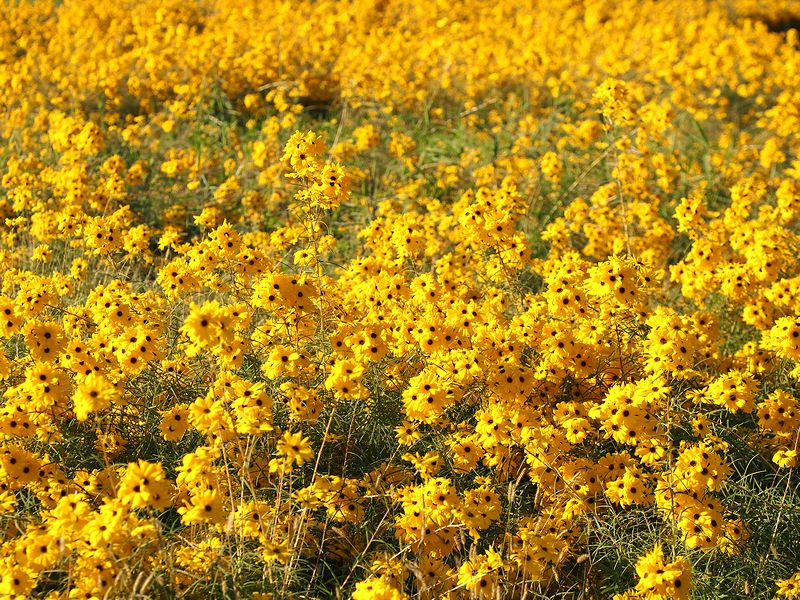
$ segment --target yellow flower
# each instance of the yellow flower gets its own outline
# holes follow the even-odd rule
[[[120,396],[119,392],[115,386],[106,378],[98,373],[93,372],[82,379],[73,396],[73,401],[76,418],[80,421],[86,421],[91,413],[100,412],[106,409],[119,400]]]
[[[390,583],[387,578],[378,576],[373,576],[365,580],[357,583],[352,594],[352,600],[403,600],[409,597],[400,590],[399,590]]]
[[[170,485],[165,479],[165,475],[161,464],[139,460],[138,462],[129,464],[120,482],[116,497],[124,504],[133,508],[144,508],[151,507],[161,510],[165,509],[170,503]]]
[[[32,571],[21,565],[15,563],[14,559],[4,559],[0,564],[0,594],[10,598],[16,598],[27,597],[33,589],[36,583],[35,576],[32,576]]]
[[[794,468],[798,463],[798,451],[791,449],[780,449],[774,453],[772,460],[779,466],[783,468]]]
[[[691,589],[691,566],[685,558],[680,557],[669,563],[665,562],[662,546],[656,546],[653,550],[638,560],[636,564],[636,570],[639,580],[636,586],[637,591],[650,597],[678,600],[688,599]]]
[[[176,441],[181,439],[189,426],[189,412],[187,404],[181,404],[173,407],[162,414],[162,419],[159,428],[163,438],[167,441]]]
[[[791,577],[777,581],[777,595],[785,598],[792,599],[800,597],[800,571],[796,571]]]
[[[326,149],[323,140],[315,133],[310,131],[306,133],[297,132],[288,140],[285,146],[282,160],[288,160],[294,170],[295,175],[299,177],[313,176],[316,172],[317,166],[317,157],[325,152]]]
[[[226,516],[223,506],[222,500],[216,491],[210,490],[203,490],[191,496],[188,505],[179,508],[178,511],[182,517],[182,522],[187,525],[195,523],[204,523],[219,524],[223,522]]]
[[[278,456],[284,458],[288,465],[295,464],[300,465],[312,459],[314,455],[309,439],[303,436],[301,432],[292,433],[287,431],[277,443],[277,452]]]

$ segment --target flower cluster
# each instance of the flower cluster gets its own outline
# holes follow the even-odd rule
[[[8,5],[0,22],[0,405],[0,598],[209,597],[403,599],[592,596],[657,599],[746,595],[800,597],[798,453],[800,449],[800,173],[800,60],[796,2],[591,1],[499,2],[149,0],[103,4],[66,0]]]

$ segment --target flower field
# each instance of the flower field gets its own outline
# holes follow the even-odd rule
[[[118,0],[4,0],[0,19],[0,598],[95,599],[642,599],[800,598],[800,0],[431,0]]]

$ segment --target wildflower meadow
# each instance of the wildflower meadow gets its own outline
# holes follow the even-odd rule
[[[800,0],[3,0],[0,4],[0,599],[505,600],[800,599]]]

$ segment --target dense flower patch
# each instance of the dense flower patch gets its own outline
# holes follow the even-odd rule
[[[0,24],[0,598],[583,598],[650,599],[800,596],[800,304],[800,43],[797,2],[578,1],[496,2],[151,0],[101,3],[66,1],[5,3]]]

